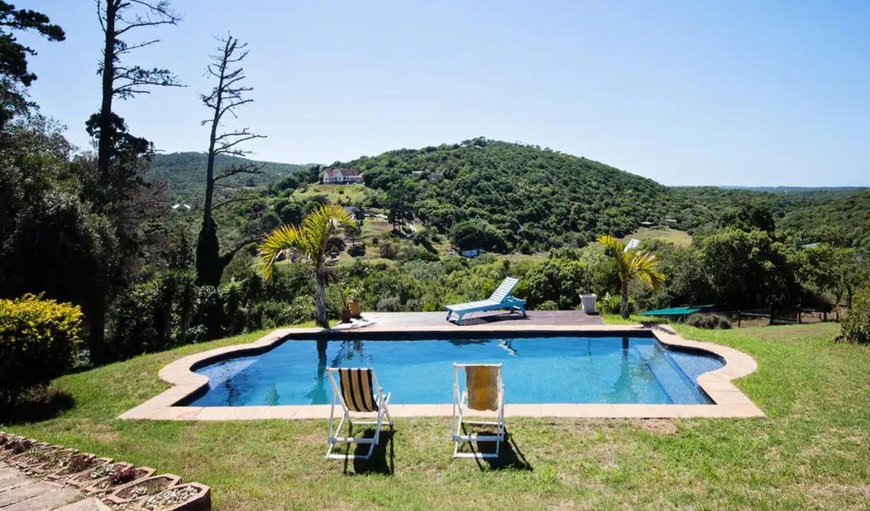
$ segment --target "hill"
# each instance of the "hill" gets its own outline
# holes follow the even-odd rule
[[[685,200],[696,203],[697,214],[718,220],[726,211],[749,203],[765,208],[772,216],[778,229],[791,229],[805,243],[828,241],[838,245],[862,247],[870,251],[870,188],[792,188],[763,191],[716,187],[678,187],[673,190],[684,196]]]
[[[333,165],[357,169],[364,174],[365,185],[318,185],[317,167],[265,162],[262,175],[248,176],[242,186],[260,186],[259,199],[253,203],[240,203],[228,209],[223,226],[247,231],[259,224],[263,230],[281,223],[298,223],[311,201],[361,205],[372,214],[384,215],[382,229],[391,228],[385,216],[401,216],[434,233],[448,234],[460,231],[476,245],[492,251],[534,253],[556,248],[582,246],[604,232],[621,237],[646,229],[644,237],[675,238],[683,245],[691,239],[684,233],[709,232],[727,214],[746,205],[759,206],[769,212],[777,227],[791,229],[797,239],[807,243],[835,238],[841,244],[870,247],[870,189],[799,189],[759,190],[716,187],[669,187],[596,161],[534,146],[476,138],[459,143],[413,149],[398,149]],[[152,177],[170,180],[176,197],[197,202],[206,155],[199,153],[178,153],[156,157],[152,165]],[[449,241],[441,239],[437,243],[449,250]],[[242,160],[225,158],[221,166]]]
[[[155,181],[164,181],[168,183],[174,200],[196,205],[201,199],[204,185],[204,176],[208,154],[199,152],[180,152],[178,153],[158,154],[154,156],[147,172],[148,178]],[[236,187],[251,188],[270,183],[296,172],[310,168],[313,164],[293,164],[257,161],[233,156],[219,155],[215,162],[217,170],[234,164],[255,163],[261,166],[260,173],[235,177],[227,180],[226,184]]]
[[[662,223],[669,219],[675,228],[690,228],[697,224],[693,201],[656,182],[592,160],[538,147],[477,138],[456,144],[390,151],[374,157],[363,157],[340,165],[362,170],[367,186],[381,193],[382,207],[402,202],[425,224],[446,233],[463,222],[473,222],[506,243],[504,249],[528,252],[586,243],[602,232],[622,235],[634,231],[644,222]]]

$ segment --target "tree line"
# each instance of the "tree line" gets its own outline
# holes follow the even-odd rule
[[[184,224],[166,220],[169,206],[165,184],[146,179],[145,173],[154,154],[154,143],[136,135],[118,111],[118,101],[130,101],[156,87],[184,87],[179,77],[169,69],[141,65],[136,61],[137,51],[161,42],[151,34],[158,28],[176,26],[181,20],[167,0],[96,0],[97,22],[104,36],[97,71],[100,78],[101,99],[96,112],[83,122],[93,141],[94,151],[74,154],[57,123],[44,116],[28,97],[27,89],[37,78],[26,66],[36,51],[17,42],[16,32],[34,31],[51,41],[63,42],[65,34],[46,14],[0,2],[0,137],[0,196],[3,200],[0,209],[0,295],[13,297],[32,292],[75,303],[83,309],[90,357],[96,364],[118,356],[131,315],[126,317],[123,304],[159,276],[158,298],[178,294],[178,300],[194,303],[192,286],[217,287],[223,270],[236,252],[257,238],[252,235],[222,250],[213,211],[244,197],[218,198],[222,186],[244,175],[259,173],[260,167],[245,160],[232,160],[226,165],[215,165],[220,158],[245,156],[244,143],[262,137],[247,128],[230,128],[225,119],[238,116],[238,109],[251,102],[242,64],[247,55],[246,45],[231,35],[221,38],[207,70],[214,87],[199,97],[209,116],[202,123],[210,126],[199,235],[193,243]],[[188,324],[198,312],[192,306],[175,319],[168,311],[149,320],[157,335],[138,341],[145,344],[167,336],[177,323]]]

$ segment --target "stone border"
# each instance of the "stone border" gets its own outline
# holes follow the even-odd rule
[[[635,325],[543,326],[508,324],[489,324],[484,328],[473,328],[468,331],[502,332],[571,333],[651,334],[665,345],[705,351],[721,357],[726,363],[722,368],[705,373],[698,378],[699,385],[715,404],[595,404],[579,403],[505,404],[505,417],[653,418],[674,418],[705,417],[714,418],[763,417],[764,413],[731,382],[755,371],[757,366],[753,358],[737,350],[712,343],[685,340],[667,325],[644,326]],[[121,415],[120,419],[177,420],[325,419],[329,417],[329,405],[298,405],[219,407],[175,406],[176,404],[207,387],[208,377],[195,373],[195,369],[229,355],[253,354],[264,352],[291,335],[319,334],[325,330],[318,328],[278,329],[250,344],[229,346],[187,356],[165,366],[159,372],[159,377],[174,386]],[[389,406],[392,417],[451,416],[452,404],[398,404]],[[364,328],[364,333],[457,333],[456,327],[380,327],[376,326]]]

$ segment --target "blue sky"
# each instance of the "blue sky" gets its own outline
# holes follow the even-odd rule
[[[164,41],[133,56],[137,64],[172,68],[189,88],[160,90],[116,105],[134,133],[151,139],[160,151],[206,150],[207,130],[199,125],[206,113],[197,96],[210,86],[203,73],[218,36],[229,32],[250,44],[246,70],[256,103],[242,112],[238,123],[269,137],[250,145],[254,158],[287,162],[334,162],[394,149],[451,143],[478,136],[534,144],[601,161],[670,185],[712,185],[870,186],[870,2],[616,1],[598,2],[418,1],[175,0],[174,9],[184,18],[179,25],[140,32],[135,40],[158,37]],[[97,64],[101,42],[93,0],[18,0],[15,5],[42,10],[67,31],[67,41],[49,44],[30,36],[20,37],[40,51],[30,64],[39,77],[30,92],[45,113],[68,125],[68,138],[81,147],[89,146],[83,123],[99,106]]]

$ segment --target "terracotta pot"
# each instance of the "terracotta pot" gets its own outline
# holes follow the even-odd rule
[[[28,449],[10,458],[9,464],[22,469],[31,468],[44,465],[49,462],[53,462],[65,456],[70,456],[76,452],[74,449],[68,449],[58,446],[53,446],[49,444],[40,442],[32,444]]]
[[[11,447],[6,461],[11,465],[16,466],[19,464],[26,466],[28,461],[33,461],[33,455],[32,450],[37,449],[41,451],[45,451],[49,449],[53,450],[58,448],[53,447],[46,443],[40,442],[33,442],[26,438],[21,438]]]
[[[114,504],[125,504],[143,499],[159,493],[167,488],[177,485],[181,482],[181,477],[171,474],[163,474],[161,475],[148,477],[129,483],[114,490],[105,498],[110,502]],[[145,488],[148,492],[141,494],[137,493],[139,488]]]
[[[114,467],[118,465],[125,466],[132,466],[126,463],[114,463],[110,458],[98,458],[98,463],[87,469],[72,475],[66,479],[65,483],[80,488],[86,488],[98,481],[102,481],[108,479],[108,475]],[[93,477],[94,472],[103,467],[107,469],[107,474],[97,477]]]
[[[4,434],[4,442],[0,446],[0,460],[6,460],[23,453],[29,448],[16,452],[16,448],[20,448],[20,442],[24,441],[32,443],[32,441],[20,436],[9,434]]]
[[[191,488],[197,492],[183,502],[176,503],[167,507],[156,507],[148,505],[154,503],[152,499],[158,502],[160,494],[156,494],[151,497],[142,499],[137,502],[137,509],[145,510],[166,511],[211,511],[210,491],[210,487],[197,483],[188,483],[171,487],[163,491],[180,491]]]
[[[89,473],[99,466],[109,464],[113,461],[109,458],[98,458],[96,455],[88,453],[81,453],[72,457],[67,465],[45,476],[51,480],[59,481],[71,479],[82,473]],[[76,456],[83,456],[84,468],[74,466]]]
[[[348,301],[348,306],[350,314],[353,318],[359,318],[361,315],[361,305],[359,301],[355,299]]]
[[[153,476],[156,470],[149,467],[135,467],[136,477],[130,481],[116,485],[112,485],[109,475],[93,480],[84,489],[85,492],[92,495],[108,493]],[[116,466],[129,467],[134,466],[123,462],[115,464]]]
[[[25,468],[25,474],[33,476],[44,476],[58,470],[64,463],[67,460],[79,452],[75,449],[58,447],[51,450],[44,459],[32,459]]]

